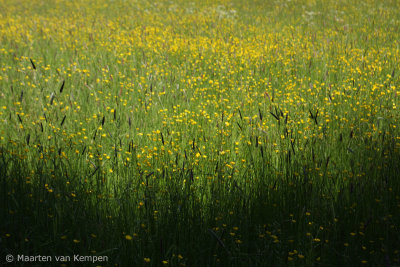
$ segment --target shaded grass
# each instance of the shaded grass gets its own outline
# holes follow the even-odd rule
[[[185,264],[189,266],[250,265],[270,266],[290,264],[301,265],[342,265],[359,264],[366,259],[370,265],[392,264],[398,259],[399,239],[398,224],[400,219],[397,211],[399,207],[398,154],[391,154],[389,158],[375,157],[375,163],[385,165],[380,171],[367,173],[365,177],[357,177],[345,182],[339,180],[335,181],[312,172],[308,173],[309,180],[294,174],[302,166],[294,166],[284,174],[278,175],[257,166],[257,182],[242,190],[233,179],[216,178],[207,187],[209,192],[193,192],[190,185],[182,184],[182,179],[190,179],[190,174],[182,172],[182,177],[157,175],[153,178],[140,176],[130,180],[103,182],[108,177],[98,174],[93,177],[96,182],[83,182],[79,171],[66,175],[57,167],[52,175],[37,171],[28,184],[26,177],[31,175],[32,168],[26,168],[24,161],[11,159],[3,148],[1,164],[2,217],[8,219],[1,222],[2,247],[4,253],[35,255],[58,255],[73,254],[110,256],[107,265],[144,265],[143,258],[150,258],[153,265],[159,265],[166,260],[172,265]],[[147,185],[134,184],[135,180],[144,181]],[[133,240],[126,240],[125,235],[133,236]],[[43,184],[51,185],[51,192]],[[368,151],[363,151],[364,156],[368,158]]]

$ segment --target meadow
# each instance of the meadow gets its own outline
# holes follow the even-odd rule
[[[108,262],[70,262],[35,263],[39,266],[288,266],[399,266],[400,260],[400,5],[397,0],[337,0],[230,0],[203,1],[165,0],[0,0],[0,217],[0,258],[4,266],[34,266],[27,262],[6,263],[5,255],[59,255],[107,256]]]

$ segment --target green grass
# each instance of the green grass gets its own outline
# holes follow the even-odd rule
[[[0,212],[3,219],[0,223],[1,260],[4,264],[6,255],[48,255],[53,257],[52,265],[76,266],[78,262],[55,262],[55,256],[107,256],[109,261],[84,264],[107,266],[243,266],[295,266],[398,265],[400,258],[400,193],[399,72],[399,7],[397,1],[250,1],[111,1],[101,0],[79,1],[0,1]],[[31,266],[33,263],[13,262],[18,266]]]

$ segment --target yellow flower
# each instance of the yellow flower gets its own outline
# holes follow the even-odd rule
[[[150,258],[144,258],[144,260],[147,264],[148,263],[151,261]]]
[[[133,239],[132,236],[128,235],[126,235],[125,238],[127,240],[132,240]]]

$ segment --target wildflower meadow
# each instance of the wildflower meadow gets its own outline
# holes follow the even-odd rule
[[[0,0],[0,262],[7,266],[400,266],[400,3],[396,0],[247,0]]]

